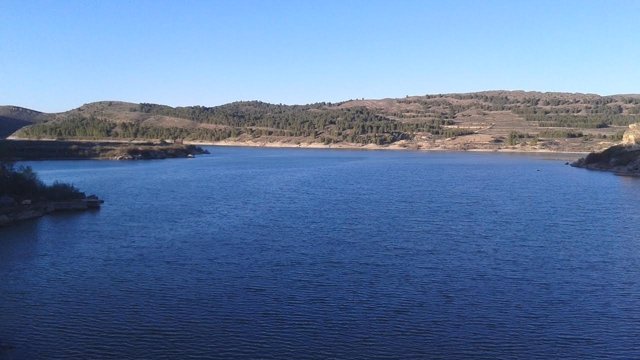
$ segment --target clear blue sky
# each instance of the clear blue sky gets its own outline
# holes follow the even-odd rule
[[[352,98],[379,98],[432,93],[465,92],[494,89],[583,92],[604,94],[640,93],[640,1],[605,0],[501,1],[425,1],[326,0],[256,1],[65,0],[31,1],[1,0],[0,5],[0,104],[12,104],[49,112],[66,110],[94,100],[117,100],[182,105],[216,105],[238,100],[258,100],[285,104],[348,100]]]

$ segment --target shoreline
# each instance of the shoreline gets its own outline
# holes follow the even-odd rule
[[[410,143],[402,141],[387,145],[344,143],[327,144],[314,142],[294,143],[282,141],[222,140],[220,141],[184,141],[183,145],[206,146],[262,148],[314,149],[348,150],[397,151],[410,151],[427,152],[488,153],[557,155],[563,158],[572,157],[578,158],[588,155],[590,151],[569,151],[512,146],[507,148],[499,147],[473,147],[472,143],[460,145],[455,143],[449,144]],[[5,141],[25,141],[49,143],[61,142],[98,143],[104,143],[134,146],[160,140],[148,139],[124,139],[120,140],[108,139],[28,139],[9,137]],[[57,158],[54,160],[103,160],[109,158],[101,157],[72,157],[68,158]],[[40,160],[53,160],[44,158]]]
[[[572,167],[589,171],[599,172],[612,174],[617,176],[635,178],[640,179],[640,173],[636,172],[622,170],[610,169],[605,169],[596,167],[584,166],[579,166],[572,164],[569,165],[572,166]]]
[[[29,205],[18,205],[8,208],[0,209],[0,228],[7,227],[17,223],[29,220],[36,219],[55,212],[82,211],[99,210],[102,200],[84,199],[79,200],[57,201],[47,201]]]
[[[434,147],[420,146],[382,145],[369,144],[365,145],[355,144],[338,144],[304,143],[296,144],[281,142],[264,142],[242,141],[225,141],[208,142],[196,141],[184,141],[185,144],[201,146],[235,147],[258,148],[278,148],[311,149],[348,150],[381,151],[379,150],[392,151],[438,152],[473,153],[487,153],[520,154],[558,155],[565,159],[570,156],[577,157],[582,157],[588,155],[590,151],[558,151],[547,149],[506,148],[477,148],[461,149],[453,147],[450,148],[438,146]]]
[[[206,142],[196,141],[185,141],[184,144],[192,145],[205,146],[236,147],[254,147],[277,148],[325,149],[346,150],[381,150],[404,151],[444,152],[477,152],[518,153],[533,153],[556,154],[579,155],[585,155],[591,153],[588,151],[558,151],[546,149],[535,149],[499,148],[495,149],[481,148],[476,148],[462,149],[442,147],[411,147],[396,145],[379,145],[369,144],[365,145],[353,144],[335,144],[307,143],[296,144],[276,142],[229,141]]]
[[[576,161],[571,164],[573,167],[596,171],[600,171],[609,172],[619,176],[632,177],[640,177],[640,149],[637,144],[631,145],[618,145],[610,148],[602,152],[589,154],[589,155]]]
[[[153,143],[149,141],[141,142],[121,142],[97,140],[48,140],[19,140],[14,138],[10,140],[0,140],[0,161],[76,160],[147,160],[177,158],[188,158],[208,152],[195,145],[190,145],[167,143]]]

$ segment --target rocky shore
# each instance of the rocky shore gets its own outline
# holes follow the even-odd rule
[[[635,145],[616,145],[604,151],[595,153],[591,153],[585,157],[571,164],[572,166],[586,169],[613,172],[619,175],[632,176],[640,176],[640,147]]]
[[[613,146],[601,152],[593,152],[571,164],[572,166],[586,169],[613,172],[619,175],[630,176],[640,176],[640,124],[631,124],[628,130],[624,133],[622,144]]]
[[[0,227],[7,226],[21,221],[38,218],[54,212],[69,211],[83,211],[99,209],[103,201],[94,196],[90,196],[84,199],[64,201],[49,201],[32,204],[23,204],[0,208]]]

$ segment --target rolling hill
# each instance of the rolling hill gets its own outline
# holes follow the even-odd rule
[[[0,106],[0,139],[5,138],[21,128],[40,122],[44,122],[50,119],[50,115],[28,109],[15,106]]]
[[[412,96],[397,99],[351,100],[339,103],[320,103],[304,105],[269,104],[257,101],[236,102],[214,107],[193,106],[179,107],[145,103],[140,104],[112,101],[91,103],[63,113],[48,114],[12,106],[0,107],[0,135],[28,139],[110,139],[126,141],[156,139],[216,143],[303,146],[309,145],[395,147],[421,149],[490,150],[494,149],[568,151],[593,151],[605,148],[619,141],[628,124],[640,122],[640,95],[625,95],[603,96],[592,94],[526,92],[522,91],[487,91],[477,93]]]

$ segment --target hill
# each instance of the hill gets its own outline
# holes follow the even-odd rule
[[[5,138],[21,128],[38,122],[42,122],[50,119],[50,115],[28,109],[15,106],[0,106],[0,139]]]
[[[138,104],[113,101],[91,103],[63,113],[45,114],[30,110],[4,106],[0,115],[0,128],[7,132],[19,128],[14,137],[30,139],[58,139],[181,140],[199,142],[237,144],[301,146],[319,145],[336,146],[376,146],[421,149],[567,151],[591,151],[604,149],[618,142],[629,124],[640,122],[640,95],[625,95],[603,96],[590,94],[525,92],[521,91],[488,91],[476,93],[409,96],[401,99],[351,100],[339,103],[320,103],[304,105],[269,104],[257,101],[238,102],[212,107],[195,106],[177,107],[146,103]]]

